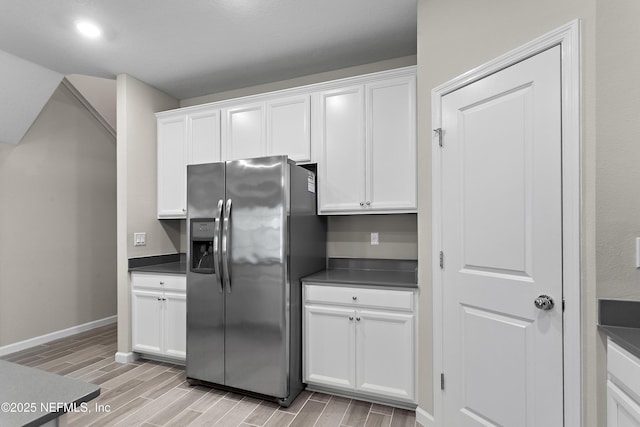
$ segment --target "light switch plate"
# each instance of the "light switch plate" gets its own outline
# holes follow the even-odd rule
[[[371,245],[379,245],[379,233],[377,232],[372,232],[371,235]]]
[[[134,233],[134,246],[145,246],[146,244],[146,233],[144,232],[137,232],[139,233]]]

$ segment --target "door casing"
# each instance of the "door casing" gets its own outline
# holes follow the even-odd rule
[[[582,379],[581,276],[581,121],[580,94],[581,85],[580,62],[580,20],[575,20],[441,85],[432,89],[432,129],[439,129],[441,125],[441,98],[447,94],[554,46],[561,46],[562,158],[563,263],[564,341],[563,345],[564,357],[564,426],[582,426]],[[442,222],[441,157],[439,134],[434,131],[432,141],[432,226],[433,244],[432,248],[433,312],[433,340],[434,420],[436,426],[443,426],[443,398],[439,381],[434,380],[443,372],[443,283],[442,270],[438,267],[442,240],[441,226]]]

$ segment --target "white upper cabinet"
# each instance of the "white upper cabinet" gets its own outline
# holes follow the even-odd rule
[[[222,160],[234,160],[259,157],[266,155],[265,122],[265,108],[264,103],[256,103],[258,104],[246,105],[225,109],[222,131]]]
[[[273,100],[266,103],[267,120],[266,139],[268,155],[287,155],[296,162],[309,162],[311,157],[310,114],[310,95],[304,94],[302,95]]]
[[[222,138],[222,160],[233,160],[273,155],[286,155],[291,159],[298,162],[310,162],[310,95],[301,95],[290,97],[276,98],[258,103],[236,106],[224,110],[224,116]]]
[[[158,160],[157,167],[158,181],[157,218],[162,219],[186,218],[186,165],[220,161],[220,109],[210,109],[186,114],[180,111],[165,113],[158,120],[157,133],[158,143],[157,148]]]
[[[186,165],[285,154],[296,163],[318,163],[318,196],[319,214],[413,213],[417,211],[416,117],[416,87],[415,66],[322,83],[158,113],[158,218],[186,218]]]
[[[158,119],[157,172],[158,179],[157,210],[158,218],[184,218],[186,213],[186,158],[187,154],[186,143],[186,118],[181,115]]]
[[[216,162],[221,160],[220,152],[221,150],[220,143],[220,111],[216,109],[189,114],[187,118],[188,164],[196,164]]]
[[[367,84],[322,92],[318,95],[319,111],[315,125],[317,138],[313,141],[319,145],[319,210],[321,214],[388,213],[417,212],[417,200],[415,75],[374,80]]]
[[[346,88],[327,91],[320,94],[320,115],[317,128],[319,137],[318,141],[320,148],[320,167],[318,175],[320,213],[361,210],[365,205],[366,148],[365,139],[364,86],[355,86]]]
[[[372,210],[398,210],[415,211],[417,207],[417,161],[415,77],[386,80],[366,85],[367,115],[367,199]]]

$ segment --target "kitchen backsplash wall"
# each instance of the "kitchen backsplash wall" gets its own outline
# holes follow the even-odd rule
[[[362,215],[328,216],[327,257],[362,258],[405,259],[418,259],[417,249],[418,245],[417,236],[417,214],[398,214],[396,215]],[[181,238],[180,243],[180,251],[184,253],[187,251],[185,221],[180,221]],[[378,233],[378,245],[371,245],[371,233]]]
[[[369,258],[412,259],[418,259],[417,218],[417,214],[398,214],[396,215],[366,215],[332,216],[328,218],[327,253],[328,257]],[[371,245],[372,233],[378,233],[378,245]]]

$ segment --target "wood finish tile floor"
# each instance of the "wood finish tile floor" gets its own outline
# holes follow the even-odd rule
[[[416,427],[415,412],[371,403],[318,393],[303,391],[289,408],[281,408],[276,404],[236,394],[199,386],[193,387],[186,382],[184,368],[177,365],[145,360],[124,364],[114,362],[116,347],[116,324],[85,332],[5,356],[5,360],[101,385],[101,395],[90,402],[86,413],[68,413],[68,426],[206,426],[210,425],[236,427],[262,426],[269,427],[331,427],[335,426],[358,427]]]

